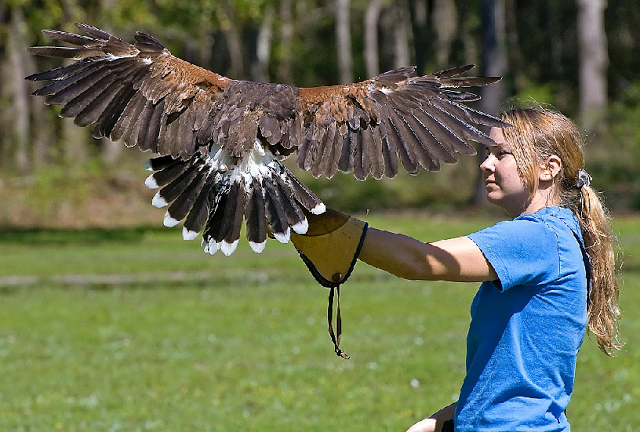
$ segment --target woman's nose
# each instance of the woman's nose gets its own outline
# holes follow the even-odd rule
[[[494,166],[493,161],[494,163],[494,156],[490,153],[480,165],[480,169],[483,171],[493,171]]]

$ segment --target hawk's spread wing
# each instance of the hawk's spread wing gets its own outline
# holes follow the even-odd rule
[[[490,145],[496,144],[473,125],[505,126],[500,120],[472,109],[460,102],[476,101],[480,97],[472,93],[456,91],[457,88],[486,85],[500,79],[491,77],[456,77],[474,66],[470,65],[413,78],[414,67],[396,69],[362,82],[344,85],[300,89],[300,98],[309,121],[305,126],[305,139],[298,148],[297,157],[298,166],[305,170],[311,169],[314,175],[330,177],[338,170],[345,172],[353,171],[356,178],[363,181],[369,174],[377,179],[396,176],[398,169],[398,159],[409,173],[416,174],[420,167],[431,171],[439,169],[441,162],[456,163],[456,153],[474,154],[475,150],[466,140],[471,140]]]
[[[397,69],[359,83],[311,88],[298,88],[286,85],[234,80],[193,65],[173,56],[154,37],[141,33],[135,35],[136,43],[131,45],[95,27],[76,24],[86,35],[55,31],[43,31],[49,38],[68,43],[71,47],[46,46],[29,48],[33,54],[77,60],[69,65],[30,76],[32,80],[52,82],[33,93],[46,98],[46,103],[63,105],[60,115],[73,118],[79,126],[94,125],[94,137],[106,136],[159,154],[148,166],[155,172],[147,180],[148,186],[160,189],[153,202],[158,207],[169,205],[164,224],[172,227],[184,219],[184,238],[193,239],[204,227],[203,242],[211,254],[221,248],[227,255],[235,251],[243,220],[247,223],[247,237],[253,249],[259,252],[265,247],[268,226],[278,240],[288,242],[291,229],[301,234],[309,227],[303,210],[318,214],[324,212],[324,204],[281,163],[281,159],[297,151],[297,166],[318,176],[332,177],[336,171],[351,172],[361,180],[372,174],[373,178],[394,177],[398,171],[398,160],[409,173],[417,173],[419,169],[437,170],[441,162],[455,163],[457,153],[473,154],[476,150],[466,142],[472,140],[489,145],[495,144],[476,125],[505,126],[500,120],[469,108],[464,103],[479,97],[456,89],[489,84],[500,79],[489,77],[457,77],[472,66],[456,68],[421,77],[412,77],[413,68]]]

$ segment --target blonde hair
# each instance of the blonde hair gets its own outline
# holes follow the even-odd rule
[[[558,156],[562,162],[562,167],[557,176],[556,187],[562,206],[571,209],[579,221],[585,246],[591,264],[591,288],[589,294],[587,309],[589,330],[596,337],[599,348],[607,355],[611,355],[613,350],[622,348],[618,338],[618,321],[621,315],[618,305],[619,292],[616,277],[614,246],[615,240],[611,230],[609,212],[602,203],[597,193],[587,184],[578,181],[579,174],[584,168],[584,143],[581,133],[571,120],[557,111],[543,108],[515,108],[502,113],[501,118],[513,126],[503,129],[505,139],[511,146],[523,184],[533,192],[537,185],[536,169],[552,155]]]

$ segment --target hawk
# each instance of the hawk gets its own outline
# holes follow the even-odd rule
[[[468,107],[465,103],[479,99],[478,95],[458,89],[485,85],[498,81],[499,77],[461,77],[473,64],[415,77],[413,67],[398,68],[358,83],[307,88],[231,79],[174,57],[156,38],[138,31],[132,45],[102,30],[85,24],[75,24],[83,34],[46,30],[43,35],[71,46],[39,46],[28,48],[32,54],[76,60],[68,65],[32,75],[26,79],[49,82],[33,93],[45,97],[46,104],[62,106],[60,116],[73,118],[78,126],[94,125],[93,136],[123,141],[126,146],[157,153],[147,166],[153,173],[146,180],[147,187],[159,189],[152,202],[157,207],[168,206],[163,223],[169,227],[183,222],[183,238],[195,239],[201,231],[205,252],[231,254],[237,246],[244,221],[248,243],[256,253],[264,249],[269,230],[278,241],[288,243],[292,231],[303,235],[308,229],[307,214],[322,214],[326,208],[322,201],[281,162],[294,153],[298,168],[330,179],[337,171],[350,172],[359,180],[396,176],[400,167],[414,175],[421,169],[438,170],[441,163],[456,163],[458,154],[475,154],[470,140],[489,145],[495,144],[478,126],[505,126],[499,119]]]

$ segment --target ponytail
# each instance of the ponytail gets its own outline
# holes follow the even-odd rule
[[[594,190],[589,185],[583,185],[579,190],[576,205],[571,206],[579,221],[586,250],[590,260],[591,268],[591,284],[588,302],[588,327],[591,333],[595,335],[600,350],[611,356],[613,351],[620,349],[622,345],[619,341],[618,323],[621,313],[618,305],[619,293],[616,275],[614,246],[614,238],[610,226],[610,218],[607,210]]]

